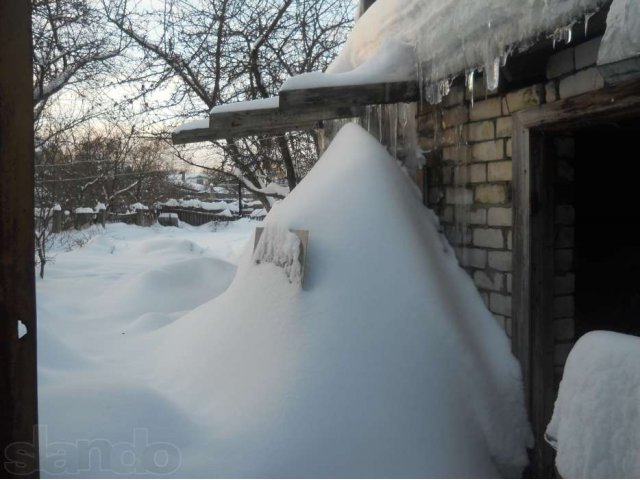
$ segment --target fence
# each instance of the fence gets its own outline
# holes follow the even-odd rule
[[[94,224],[121,223],[146,227],[153,225],[161,213],[176,213],[180,221],[196,227],[210,222],[232,222],[244,217],[250,217],[254,209],[244,202],[242,216],[235,213],[230,216],[223,214],[223,210],[215,211],[193,208],[160,206],[155,210],[141,210],[131,213],[115,213],[102,210],[96,213],[84,212],[65,212],[58,210],[52,212],[51,223],[52,232],[57,233],[72,229],[81,230]],[[260,219],[264,217],[256,217]]]

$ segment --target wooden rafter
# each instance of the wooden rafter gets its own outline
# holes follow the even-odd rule
[[[173,144],[184,144],[233,138],[276,135],[292,131],[312,130],[320,127],[325,120],[357,117],[363,115],[365,106],[419,101],[420,97],[420,89],[417,81],[406,81],[356,85],[337,86],[281,91],[279,95],[279,106],[272,108],[262,108],[214,113],[210,115],[209,128],[184,130],[172,135]]]

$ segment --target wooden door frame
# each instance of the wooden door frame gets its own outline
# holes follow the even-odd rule
[[[0,477],[38,477],[37,400],[36,317],[35,308],[34,227],[33,103],[31,33],[31,2],[24,0],[0,0]]]
[[[531,467],[534,476],[553,476],[553,467],[550,463],[550,452],[544,445],[544,436],[549,408],[553,407],[553,399],[545,398],[548,383],[553,381],[553,339],[550,327],[553,289],[553,187],[549,182],[551,177],[548,144],[545,138],[548,133],[572,131],[606,121],[614,121],[640,115],[640,81],[629,82],[515,113],[513,117],[513,203],[514,217],[513,246],[513,351],[521,363],[528,409],[536,440]],[[537,318],[548,321],[533,321]]]

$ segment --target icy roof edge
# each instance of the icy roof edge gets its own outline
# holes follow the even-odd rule
[[[467,2],[463,0],[435,0],[428,2],[421,0],[378,0],[359,20],[340,54],[324,73],[316,72],[291,78],[284,85],[281,91],[397,81],[417,80],[425,84],[434,84],[467,72],[482,69],[487,77],[489,90],[495,90],[499,67],[513,51],[524,51],[539,39],[547,36],[559,40],[570,40],[571,26],[582,18],[586,20],[603,6],[608,0],[558,0],[554,2],[539,0],[523,0],[516,2],[504,0],[488,0],[481,2]]]

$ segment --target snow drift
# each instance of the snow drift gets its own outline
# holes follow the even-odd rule
[[[567,360],[552,418],[546,433],[549,442],[557,448],[556,464],[559,472],[564,478],[640,478],[640,338],[611,332],[598,331],[586,334],[576,343]]]
[[[436,217],[424,207],[408,178],[380,144],[354,124],[344,127],[322,158],[300,185],[271,211],[264,222],[266,239],[277,240],[284,229],[307,229],[310,233],[304,289],[290,279],[284,270],[267,261],[257,262],[249,247],[227,292],[149,336],[157,351],[149,354],[149,373],[158,388],[209,431],[209,443],[199,465],[185,465],[179,474],[235,477],[466,477],[514,475],[527,463],[526,448],[532,439],[526,418],[519,365],[510,352],[509,341],[487,309],[439,231]]]

